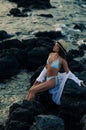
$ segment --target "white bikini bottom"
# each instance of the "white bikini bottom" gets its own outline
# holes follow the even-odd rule
[[[59,84],[58,76],[49,76],[51,77],[47,77],[47,81],[48,81],[54,78],[57,86],[58,82]]]

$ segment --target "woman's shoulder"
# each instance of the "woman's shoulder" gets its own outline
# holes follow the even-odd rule
[[[56,54],[54,52],[50,52],[49,54]]]

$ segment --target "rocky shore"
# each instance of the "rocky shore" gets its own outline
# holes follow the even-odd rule
[[[10,106],[8,116],[5,122],[6,123],[0,123],[0,130],[25,130],[23,129],[32,130],[55,130],[85,130],[86,128],[86,89],[85,87],[81,87],[76,84],[71,80],[68,80],[65,85],[62,97],[61,98],[61,105],[59,106],[53,103],[51,97],[51,96],[47,91],[42,93],[38,94],[34,100],[29,102],[25,100],[24,99],[27,92],[29,88],[33,83],[41,71],[46,62],[48,55],[52,50],[52,48],[54,44],[54,40],[63,39],[67,42],[68,46],[67,60],[69,65],[70,70],[78,77],[83,80],[86,85],[86,40],[85,36],[86,32],[86,25],[83,23],[78,23],[73,23],[73,27],[65,24],[61,26],[56,28],[56,30],[34,32],[30,38],[28,33],[28,38],[19,40],[19,38],[14,38],[14,34],[10,34],[5,30],[1,30],[0,33],[0,83],[7,84],[8,82],[8,88],[14,90],[15,90],[15,85],[16,83],[16,88],[18,91],[21,90],[21,93],[19,100],[12,105]],[[16,17],[27,17],[27,10],[32,11],[32,9],[42,9],[53,8],[53,6],[51,5],[49,0],[43,1],[37,0],[35,4],[35,0],[31,2],[23,0],[22,1],[22,3],[16,0],[10,0],[8,1],[15,2],[16,2],[18,8],[11,10],[10,13]],[[19,73],[21,78],[22,69],[25,76],[23,80],[17,84],[18,80],[17,81]],[[13,79],[11,78],[15,78],[16,82],[13,83],[14,88],[9,88],[10,86],[9,82]],[[51,14],[47,15],[42,15],[42,17],[45,17],[53,19],[53,17]],[[5,88],[1,88],[1,92],[3,89],[7,91],[9,89]],[[22,12],[18,12],[21,11],[19,7],[23,7],[23,8]],[[16,93],[15,98],[20,93]],[[21,89],[20,90],[21,83],[23,84]],[[24,82],[25,83],[27,84],[27,86],[24,86]],[[24,95],[22,94],[22,89],[24,93]],[[82,37],[82,39],[81,40],[78,38]],[[17,35],[20,32],[16,32]],[[12,90],[11,93],[12,95]]]

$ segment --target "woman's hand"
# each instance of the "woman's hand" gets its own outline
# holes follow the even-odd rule
[[[83,82],[79,83],[82,85],[80,86],[86,87],[86,84]]]
[[[36,80],[33,85],[37,85],[41,83],[42,82],[40,82]]]

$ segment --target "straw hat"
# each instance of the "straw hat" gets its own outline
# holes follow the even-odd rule
[[[66,52],[67,50],[67,43],[63,40],[61,39],[57,41],[57,43],[61,49],[62,49],[65,54],[68,52]]]

